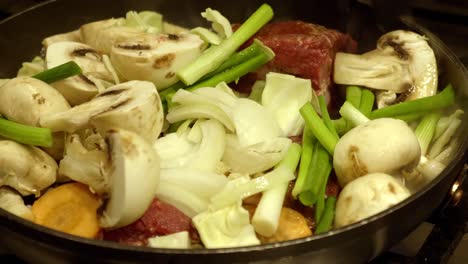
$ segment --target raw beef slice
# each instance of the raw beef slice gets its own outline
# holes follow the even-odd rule
[[[323,94],[328,97],[330,88],[332,84],[332,80],[331,76],[335,54],[339,51],[350,52],[355,52],[357,46],[355,41],[348,35],[332,29],[329,29],[319,25],[298,21],[286,21],[282,22],[276,22],[265,25],[258,33],[254,35],[247,45],[256,37],[275,52],[275,58],[257,71],[255,76],[250,75],[246,79],[251,82],[257,79],[264,79],[266,74],[270,71],[291,74],[301,78],[311,79],[313,87],[319,95]]]

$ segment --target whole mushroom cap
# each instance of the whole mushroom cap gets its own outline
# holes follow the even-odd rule
[[[402,201],[410,196],[410,191],[398,180],[394,177],[390,175],[382,173],[374,173],[372,174],[368,174],[353,181],[346,185],[339,195],[336,206],[336,213],[334,223],[335,227],[339,228],[359,221],[381,212]]]
[[[339,184],[343,187],[350,182],[364,175],[377,172],[400,175],[403,172],[411,171],[416,167],[419,162],[421,153],[419,142],[413,131],[404,121],[390,118],[380,118],[362,124],[352,129],[340,138],[334,150],[333,165]]]

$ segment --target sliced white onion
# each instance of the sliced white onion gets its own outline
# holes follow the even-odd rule
[[[207,104],[213,105],[218,107],[222,110],[228,115],[232,112],[232,108],[235,104],[237,98],[232,96],[221,89],[209,87],[204,88],[200,88],[192,92],[187,91],[183,89],[178,90],[176,94],[173,96],[172,101],[179,104],[184,105]]]
[[[182,136],[177,133],[170,133],[165,136],[158,139],[154,145],[154,147],[159,155],[161,159],[161,168],[171,168],[182,167],[186,165],[190,159],[190,155],[195,147],[195,144],[191,142],[184,136]]]
[[[234,247],[256,245],[260,244],[260,243],[251,224],[250,224],[248,211],[243,208],[240,201],[239,202],[215,211],[207,211],[195,216],[193,222],[199,233],[202,241],[206,248],[219,248]]]
[[[190,119],[198,119],[200,118],[215,119],[222,123],[229,131],[234,131],[234,126],[232,122],[230,117],[223,111],[218,107],[212,105],[206,104],[201,105],[184,105],[175,107],[170,110],[166,117],[170,123],[174,123],[185,120]]]
[[[208,199],[203,198],[188,190],[190,186],[181,187],[181,186],[161,181],[157,189],[156,194],[159,199],[174,206],[186,215],[191,218],[207,209],[209,204]]]
[[[162,157],[161,168],[173,168],[182,167],[191,168],[214,172],[224,152],[225,146],[225,133],[224,128],[217,120],[198,120],[191,129],[184,132],[171,133],[164,137],[159,139],[154,146],[159,155]]]
[[[312,88],[310,80],[298,78],[292,75],[271,72],[266,75],[266,83],[262,95],[262,105],[266,107],[273,114],[281,129],[283,136],[294,136],[299,135],[302,133],[304,125],[304,121],[299,111],[301,107],[312,99]]]
[[[248,146],[272,139],[281,136],[282,132],[273,116],[265,107],[250,99],[241,98],[236,101],[233,111],[232,118],[239,141],[241,146]]]
[[[148,241],[149,246],[155,248],[164,248],[185,249],[189,249],[191,246],[191,240],[188,232],[186,231],[181,231],[183,232],[179,232],[163,236],[158,236],[149,238]]]
[[[228,181],[226,176],[211,172],[188,168],[174,168],[172,169],[161,169],[160,174],[160,180],[165,183],[177,185],[181,187],[185,187],[189,186],[190,191],[197,195],[205,198],[209,198],[221,190],[225,185]]]
[[[226,146],[222,160],[233,172],[253,174],[265,171],[276,165],[285,155],[292,141],[288,138],[277,137],[270,140],[261,142],[250,146],[241,146],[236,135],[230,134],[226,134]]]

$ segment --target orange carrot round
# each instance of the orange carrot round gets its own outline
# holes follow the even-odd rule
[[[32,204],[32,211],[35,217],[35,223],[73,235],[90,238],[95,238],[100,231],[99,220],[97,210],[100,206],[101,202],[98,196],[92,193],[86,185],[76,182],[62,185],[47,192]]]

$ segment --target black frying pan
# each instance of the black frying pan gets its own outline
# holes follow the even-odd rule
[[[0,210],[0,241],[7,250],[28,262],[37,263],[135,263],[139,262],[152,263],[269,263],[274,260],[280,263],[308,263],[314,261],[318,263],[363,263],[375,257],[401,239],[428,217],[447,196],[452,185],[466,160],[468,115],[464,115],[464,139],[459,151],[453,161],[440,176],[422,190],[400,204],[386,211],[355,224],[320,235],[286,242],[249,247],[213,250],[174,250],[127,246],[105,241],[92,240],[75,237],[42,227]],[[240,22],[256,9],[264,1],[240,0],[233,1],[147,0],[136,1],[126,0],[76,0],[74,1],[50,1],[0,23],[0,79],[14,76],[21,62],[29,60],[40,51],[40,42],[46,36],[75,29],[81,24],[95,20],[124,15],[127,10],[137,10],[150,9],[163,13],[169,21],[188,26],[204,23],[198,14],[207,7],[218,9],[233,22]],[[298,19],[321,24],[350,33],[358,42],[361,50],[373,49],[377,37],[386,31],[398,28],[405,28],[417,31],[428,36],[437,56],[441,71],[440,85],[443,86],[449,82],[457,89],[457,101],[467,113],[468,107],[468,72],[452,53],[439,39],[407,17],[398,21],[380,20],[386,24],[377,24],[374,13],[366,7],[346,1],[278,1],[269,1],[276,12],[275,20]]]

